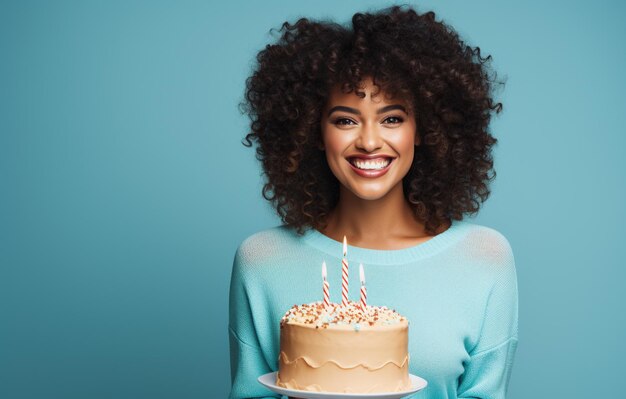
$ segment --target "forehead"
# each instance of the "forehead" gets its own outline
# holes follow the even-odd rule
[[[406,102],[402,99],[392,97],[378,86],[374,85],[371,78],[365,78],[359,85],[359,91],[363,92],[366,95],[362,98],[357,95],[355,91],[352,91],[348,93],[342,92],[342,84],[335,84],[330,88],[329,93],[327,108],[334,105],[341,104],[357,107],[363,107],[379,105],[399,104],[407,106]]]

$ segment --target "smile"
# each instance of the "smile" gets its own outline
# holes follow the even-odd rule
[[[393,162],[394,158],[387,157],[383,157],[371,159],[365,159],[356,157],[352,157],[347,159],[351,167],[355,173],[363,177],[373,178],[383,176],[389,169]]]
[[[352,158],[348,160],[352,165],[362,170],[381,170],[387,167],[391,162],[391,158],[379,158],[368,160],[361,159],[357,158]]]

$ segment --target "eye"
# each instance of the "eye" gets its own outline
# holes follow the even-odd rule
[[[350,119],[344,118],[338,118],[333,121],[333,124],[338,125],[348,125],[356,123]]]
[[[403,118],[398,116],[391,116],[387,118],[386,117],[385,121],[389,121],[390,124],[397,124],[403,122]]]

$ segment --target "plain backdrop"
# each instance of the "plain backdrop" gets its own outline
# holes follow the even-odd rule
[[[261,195],[262,175],[253,150],[241,145],[249,120],[237,108],[257,52],[277,37],[268,31],[301,16],[347,22],[355,12],[390,6],[389,1],[179,1],[2,1],[0,10],[0,398],[226,398],[230,388],[227,324],[228,288],[234,252],[243,239],[255,232],[281,223]],[[432,1],[410,2],[420,11],[433,10],[470,44],[493,56],[493,67],[508,83],[498,95],[505,107],[490,127],[499,142],[495,149],[496,178],[491,195],[474,222],[496,228],[509,239],[515,254],[520,297],[519,344],[509,388],[509,399],[614,397],[621,396],[625,354],[625,178],[626,7],[623,2],[544,1]]]

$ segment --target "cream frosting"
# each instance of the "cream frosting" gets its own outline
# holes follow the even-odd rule
[[[279,366],[277,385],[293,389],[330,392],[356,393],[375,392],[393,392],[410,389],[410,382],[408,375],[408,320],[393,310],[386,307],[368,306],[363,310],[358,302],[349,302],[347,306],[332,303],[327,309],[321,301],[308,304],[294,305],[281,319]]]

